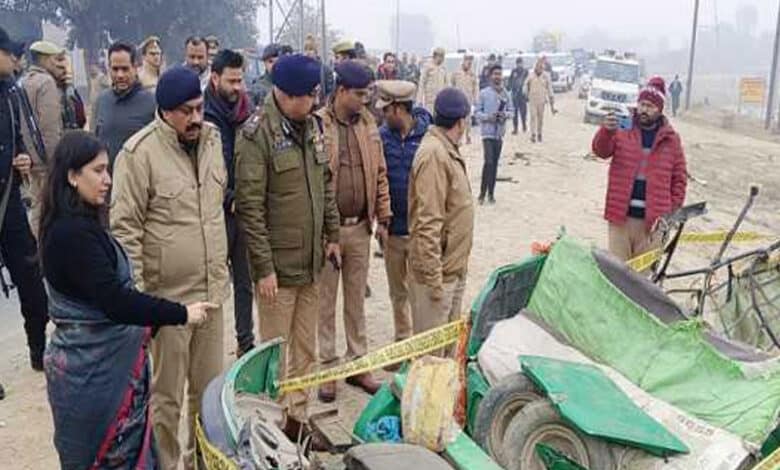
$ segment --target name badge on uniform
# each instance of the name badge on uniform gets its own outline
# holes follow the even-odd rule
[[[274,153],[279,153],[290,148],[294,145],[292,141],[288,138],[283,138],[285,139],[278,140],[274,142],[273,149]]]

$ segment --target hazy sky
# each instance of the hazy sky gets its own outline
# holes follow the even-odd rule
[[[671,46],[681,46],[688,43],[694,0],[457,0],[400,0],[401,12],[427,14],[433,21],[437,43],[453,49],[458,46],[458,25],[460,32],[460,45],[466,48],[469,44],[489,42],[497,47],[528,47],[533,34],[541,29],[565,31],[572,35],[579,35],[595,27],[619,36],[642,37],[655,41],[662,36],[667,36]],[[345,36],[361,40],[370,48],[391,48],[389,32],[391,18],[395,13],[397,3],[393,0],[326,0],[327,18],[332,26],[342,31]],[[704,27],[714,24],[716,13],[720,21],[733,22],[736,10],[740,4],[754,4],[759,10],[760,30],[773,28],[777,17],[777,0],[701,0],[701,22]],[[268,21],[262,11],[260,17],[261,28]],[[305,0],[313,5],[320,0]]]

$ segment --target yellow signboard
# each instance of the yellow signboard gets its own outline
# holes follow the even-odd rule
[[[740,88],[740,102],[747,104],[762,104],[764,100],[766,85],[765,79],[761,77],[745,77],[740,79],[739,90]]]

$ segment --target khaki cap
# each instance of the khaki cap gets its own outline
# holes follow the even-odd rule
[[[377,97],[375,108],[382,109],[391,104],[398,102],[413,102],[418,87],[412,82],[399,80],[380,80],[375,82]]]
[[[30,46],[29,51],[44,55],[59,55],[65,52],[65,49],[51,42],[47,41],[36,41]]]
[[[345,40],[337,43],[333,46],[332,51],[337,54],[340,53],[346,53],[350,51],[355,51],[355,45],[354,41]]]
[[[153,35],[146,38],[140,43],[139,48],[139,49],[143,50],[148,47],[151,43],[156,43],[159,47],[161,43],[160,37]]]

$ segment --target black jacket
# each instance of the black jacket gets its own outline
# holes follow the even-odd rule
[[[112,89],[106,90],[99,96],[95,107],[94,128],[96,135],[107,147],[112,168],[114,161],[125,141],[155,119],[156,104],[155,97],[150,91],[144,89],[138,81],[128,92],[120,96]]]
[[[2,195],[2,191],[5,187],[9,177],[12,173],[12,161],[15,156],[26,151],[22,138],[20,124],[20,120],[19,91],[16,87],[13,79],[9,77],[0,81],[0,198]]]
[[[117,323],[144,326],[158,326],[184,324],[187,319],[186,307],[177,303],[147,295],[136,290],[124,287],[119,279],[117,271],[117,255],[109,234],[99,223],[96,218],[87,214],[63,216],[56,220],[44,235],[42,253],[45,278],[52,287],[62,294],[100,309],[111,319]]]
[[[249,96],[243,97],[236,103],[228,103],[220,97],[214,93],[210,84],[205,90],[204,119],[216,125],[220,130],[223,152],[223,156],[228,176],[228,183],[224,201],[226,210],[232,205],[235,182],[235,173],[234,150],[237,130],[249,116],[252,111],[248,101]],[[236,116],[237,112],[236,107],[240,106],[242,100],[247,100],[246,109],[243,116]]]

